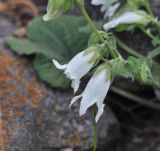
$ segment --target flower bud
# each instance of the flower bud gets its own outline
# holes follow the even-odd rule
[[[48,14],[44,15],[43,19],[44,21],[48,21],[56,18],[62,14],[66,12],[71,8],[73,4],[73,0],[49,0],[47,8],[47,13]]]

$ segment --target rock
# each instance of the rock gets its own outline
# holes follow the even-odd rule
[[[74,97],[72,90],[63,91],[51,88],[40,81],[35,72],[32,66],[32,61],[27,58],[23,57],[19,57],[10,51],[6,50],[4,43],[4,38],[12,34],[16,27],[13,23],[3,18],[0,18],[0,29],[2,29],[0,35],[0,105],[0,150],[5,151],[9,151],[13,150],[18,151],[70,151],[80,150],[81,151],[89,149],[92,147],[93,135],[93,115],[92,111],[88,111],[86,115],[82,117],[79,117],[79,103],[75,103],[71,109],[69,109],[70,100]],[[107,108],[106,109],[98,124],[98,131],[99,147],[101,146],[105,147],[110,140],[114,139],[118,131],[118,123],[113,113]]]
[[[12,33],[16,28],[15,24],[14,24],[10,21],[5,19],[7,18],[5,17],[0,16],[0,27],[1,31],[0,34],[0,38],[4,38],[3,39],[7,36],[11,35]]]
[[[92,148],[93,134],[93,128],[92,123],[93,115],[91,111],[88,111],[86,116],[79,117],[78,113],[79,109],[79,105],[77,102],[70,110],[69,107],[70,101],[73,97],[73,92],[70,90],[64,91],[53,89],[47,86],[38,79],[32,65],[29,60],[23,57],[19,57],[9,51],[3,51],[0,55],[0,76],[0,96],[1,106],[0,110],[1,116],[1,121],[0,121],[2,129],[1,133],[3,145],[1,147],[3,151],[9,151],[13,150],[20,151],[48,151],[62,149],[68,147],[73,149],[84,150]],[[118,133],[118,123],[115,117],[111,111],[106,108],[106,111],[103,115],[98,124],[98,130],[100,146],[106,146],[107,143],[109,143],[108,139],[110,140],[114,138],[115,136],[114,132]]]
[[[0,37],[0,49],[3,49],[4,48],[4,44],[3,44],[6,37],[12,34],[13,32],[16,28],[15,23],[14,25],[11,21],[7,20],[6,21],[6,16],[5,18],[1,16],[0,17],[0,30],[1,28]]]

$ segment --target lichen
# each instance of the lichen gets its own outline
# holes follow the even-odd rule
[[[2,142],[0,148],[2,149],[3,145],[5,146],[6,150],[14,144],[10,144],[10,140],[12,136],[13,136],[18,132],[21,127],[20,122],[17,122],[16,118],[20,119],[24,118],[25,114],[24,108],[28,107],[29,111],[29,112],[33,112],[34,109],[45,94],[46,94],[45,87],[39,82],[34,73],[34,72],[29,71],[31,67],[26,59],[22,58],[21,59],[14,56],[7,52],[1,52],[0,55],[0,108],[0,128],[2,128],[2,131],[0,131],[0,142]],[[39,127],[43,127],[42,123]]]

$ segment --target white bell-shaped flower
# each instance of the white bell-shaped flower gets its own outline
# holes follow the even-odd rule
[[[94,64],[94,62],[90,63],[89,62],[95,54],[96,49],[96,47],[91,47],[93,48],[89,48],[95,50],[95,51],[92,51],[86,54],[85,53],[84,55],[85,51],[83,51],[79,53],[71,59],[71,60],[68,64],[60,65],[57,61],[53,59],[53,62],[55,66],[59,69],[64,70],[64,72],[68,78],[72,80],[72,82],[71,86],[74,90],[75,93],[78,90],[80,82],[80,80],[84,75],[90,71]]]
[[[118,7],[119,7],[120,3],[118,0],[93,0],[90,2],[94,5],[102,5],[101,10],[101,12],[105,12],[104,18],[110,17],[114,14]]]
[[[115,3],[115,4],[108,7],[109,8],[105,11],[104,18],[110,17],[109,18],[113,16],[119,7],[120,5],[120,1],[119,3]]]
[[[80,98],[82,97],[81,103],[80,104],[80,108],[79,112],[80,116],[85,114],[88,108],[94,104],[96,103],[98,108],[98,113],[96,115],[96,121],[97,123],[99,119],[103,112],[105,104],[103,103],[106,95],[109,89],[110,84],[110,80],[107,80],[106,76],[107,72],[107,70],[106,69],[102,69],[100,72],[94,75],[93,76],[88,83],[84,91],[81,95],[74,97],[71,102],[70,106]]]
[[[135,12],[126,12],[124,13],[120,16],[108,22],[103,26],[106,31],[107,31],[112,28],[114,28],[119,25],[122,24],[130,24],[135,23],[140,21],[146,17],[146,14],[142,13],[144,14],[136,12]]]

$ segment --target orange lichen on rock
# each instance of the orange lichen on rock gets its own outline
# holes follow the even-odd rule
[[[26,59],[20,59],[15,57],[11,54],[7,52],[1,52],[0,55],[0,108],[0,129],[2,136],[3,142],[5,147],[8,148],[8,146],[12,146],[12,144],[10,144],[10,138],[15,135],[16,135],[16,130],[20,130],[21,125],[16,121],[17,118],[21,120],[24,116],[25,112],[23,108],[29,108],[33,110],[45,94],[46,93],[44,85],[39,83],[35,75],[28,70],[29,66]]]
[[[7,11],[7,4],[3,2],[0,2],[0,13],[3,13]]]
[[[80,139],[81,141],[80,137],[80,133],[79,132],[75,132],[69,136],[67,140],[68,144],[73,147],[81,145],[80,144]]]

